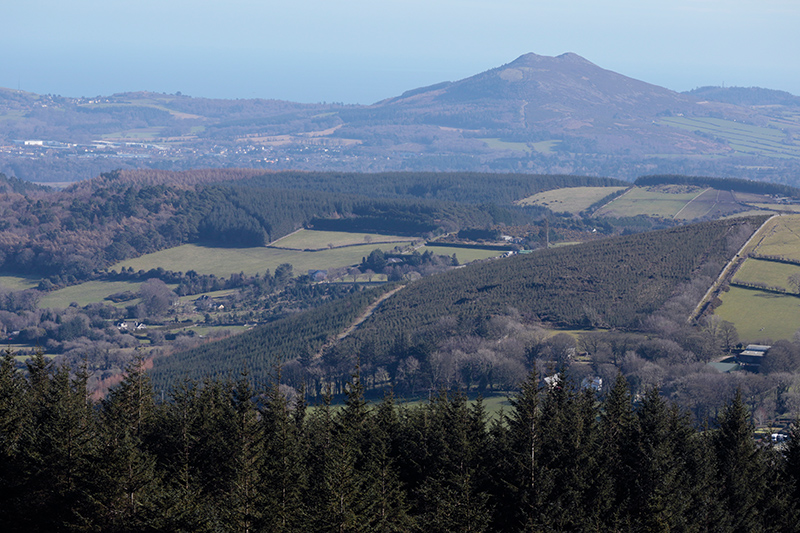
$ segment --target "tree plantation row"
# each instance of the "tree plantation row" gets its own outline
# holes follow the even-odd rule
[[[698,430],[680,408],[663,400],[655,388],[634,399],[622,377],[601,397],[591,389],[579,389],[565,374],[544,381],[533,371],[521,385],[508,410],[490,418],[480,400],[470,405],[462,394],[441,391],[417,407],[399,407],[388,394],[377,406],[365,403],[358,369],[351,377],[344,406],[306,406],[302,393],[289,397],[274,383],[264,391],[251,389],[246,379],[179,383],[165,402],[156,398],[141,360],[129,367],[126,378],[99,404],[88,399],[85,373],[54,367],[40,356],[29,361],[26,375],[17,372],[8,353],[0,366],[0,519],[6,531],[427,531],[793,531],[800,531],[800,430],[795,424],[789,443],[778,447],[756,442],[747,409],[737,392],[717,417]]]

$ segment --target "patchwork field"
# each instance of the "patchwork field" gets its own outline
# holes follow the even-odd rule
[[[517,152],[531,152],[531,147],[527,143],[521,142],[515,142],[503,141],[498,138],[486,138],[480,139],[486,143],[489,148],[500,150],[511,150]]]
[[[574,187],[558,189],[542,192],[518,201],[517,204],[525,206],[532,205],[546,207],[555,212],[568,212],[573,214],[577,214],[585,210],[593,204],[609,195],[621,190],[625,190],[625,187]]]
[[[120,292],[126,291],[137,292],[141,282],[118,281],[114,282],[102,281],[91,281],[46,293],[39,301],[39,308],[65,308],[74,302],[81,306],[103,301],[106,296]],[[134,304],[138,301],[130,301],[119,304],[125,306]]]
[[[354,233],[330,231],[320,231],[302,229],[273,242],[269,246],[299,250],[320,250],[337,247],[391,242],[397,245],[409,244],[412,240],[407,236],[386,235],[370,233]]]
[[[756,126],[735,121],[704,117],[670,117],[661,119],[658,123],[694,132],[700,132],[726,140],[732,149],[743,154],[760,155],[782,158],[800,158],[800,143],[796,141],[779,129]]]
[[[762,255],[772,255],[800,261],[800,215],[782,215],[767,222],[762,230],[764,236],[755,249],[755,253]]]
[[[274,272],[277,267],[284,263],[292,264],[295,274],[303,274],[310,270],[346,267],[358,263],[373,250],[379,248],[387,252],[395,247],[397,243],[371,244],[309,252],[268,248],[217,248],[188,244],[121,262],[111,268],[119,271],[122,267],[130,267],[136,270],[148,270],[161,267],[167,270],[186,272],[191,269],[201,274],[212,274],[223,277],[240,272],[247,274],[263,273],[267,270]]]
[[[705,217],[721,218],[750,209],[737,201],[737,196],[729,191],[722,191],[709,188],[704,189],[699,187],[689,186],[670,185],[666,186],[636,187],[617,198],[595,213],[595,216],[624,217],[643,215],[686,220],[692,220]]]
[[[748,258],[745,262],[739,269],[734,276],[734,280],[744,282],[758,282],[773,286],[791,290],[787,280],[790,275],[800,273],[800,266]]]
[[[737,287],[731,287],[729,292],[725,292],[721,294],[722,305],[716,309],[715,314],[724,320],[732,322],[736,327],[741,341],[747,343],[768,339],[772,341],[783,339],[792,339],[794,334],[800,327],[800,298],[796,297]]]
[[[685,208],[687,204],[702,194],[705,190],[698,187],[688,186],[671,186],[667,187],[659,186],[657,187],[636,187],[617,198],[609,204],[595,213],[596,216],[622,217],[644,215],[671,218]]]

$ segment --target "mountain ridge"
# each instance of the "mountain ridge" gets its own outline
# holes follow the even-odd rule
[[[0,90],[0,171],[32,181],[76,181],[116,169],[155,168],[170,170],[230,167],[284,170],[521,172],[625,177],[629,181],[645,173],[719,175],[796,183],[800,163],[800,118],[793,105],[742,105],[715,101],[707,95],[683,94],[602,68],[577,54],[570,52],[553,57],[528,53],[498,67],[461,79],[413,89],[371,105],[308,104],[266,99],[220,100],[144,92],[119,93],[108,97],[72,98]]]

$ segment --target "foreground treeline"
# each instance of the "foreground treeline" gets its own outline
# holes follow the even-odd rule
[[[87,399],[84,375],[53,368],[40,356],[30,360],[26,376],[14,371],[9,354],[0,368],[0,519],[5,531],[559,531],[797,531],[800,527],[800,430],[784,451],[757,444],[741,397],[735,396],[710,430],[696,431],[679,409],[668,405],[654,389],[634,403],[623,378],[600,400],[595,392],[577,390],[566,380],[545,389],[533,373],[521,386],[509,411],[490,420],[480,401],[471,405],[459,394],[440,393],[420,407],[400,408],[388,397],[374,407],[364,401],[358,375],[354,375],[344,407],[306,407],[301,396],[288,399],[277,386],[258,394],[243,381],[183,383],[168,401],[156,402],[142,364],[132,366],[125,380],[99,405]]]

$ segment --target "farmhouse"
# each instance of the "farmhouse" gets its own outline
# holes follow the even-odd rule
[[[130,321],[126,321],[120,322],[117,326],[118,330],[131,332],[135,331],[139,331],[148,328],[144,323],[138,323],[132,320],[128,320]]]
[[[737,360],[744,369],[757,371],[763,360],[764,354],[772,347],[767,345],[760,345],[750,344],[737,356]]]

